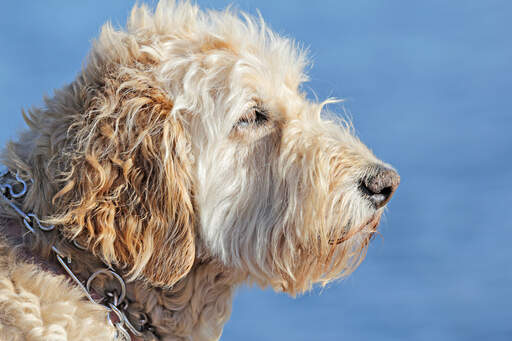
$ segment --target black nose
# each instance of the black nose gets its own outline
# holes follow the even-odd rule
[[[372,167],[370,174],[363,179],[360,186],[362,192],[367,195],[370,201],[374,204],[376,208],[380,208],[387,204],[400,183],[400,177],[397,172],[389,168],[381,166]]]

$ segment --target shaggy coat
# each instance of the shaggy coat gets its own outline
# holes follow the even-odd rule
[[[229,316],[234,289],[246,281],[294,295],[351,273],[364,256],[369,240],[376,231],[383,207],[376,207],[360,192],[361,181],[381,167],[390,167],[380,161],[355,137],[349,125],[321,115],[327,102],[310,102],[301,90],[307,58],[296,44],[271,32],[262,21],[228,11],[200,11],[195,5],[162,0],[153,13],[143,5],[134,7],[125,30],[117,30],[107,23],[93,45],[86,65],[73,82],[46,99],[44,108],[34,108],[24,115],[29,129],[6,147],[2,161],[12,172],[32,181],[27,194],[18,204],[56,227],[55,231],[26,237],[19,216],[3,201],[0,206],[5,239],[0,242],[0,340],[112,340],[116,331],[106,322],[104,306],[85,301],[83,293],[63,274],[41,265],[41,260],[56,264],[49,247],[56,245],[72,258],[71,267],[82,281],[106,263],[123,275],[128,284],[128,316],[136,327],[144,315],[153,328],[144,331],[145,339],[217,341]],[[101,297],[111,285],[107,280],[96,281],[94,289]],[[73,247],[73,240],[86,249]]]

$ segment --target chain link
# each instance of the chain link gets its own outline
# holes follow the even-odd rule
[[[81,289],[89,301],[96,304],[100,304],[107,309],[107,321],[116,328],[116,339],[121,340],[131,341],[130,331],[134,335],[140,337],[144,335],[135,328],[126,316],[125,311],[127,310],[129,302],[126,298],[126,285],[122,277],[111,268],[103,268],[91,274],[84,285],[73,272],[70,267],[71,261],[71,257],[65,254],[54,245],[50,246],[56,258],[66,272],[71,278]],[[26,228],[31,234],[36,234],[36,228],[44,232],[49,232],[55,229],[54,225],[44,225],[34,213],[26,213],[15,203],[13,199],[20,199],[27,193],[28,187],[28,182],[33,183],[31,179],[27,181],[23,180],[17,172],[15,175],[9,170],[4,168],[0,170],[0,194],[3,200],[21,217]],[[106,296],[97,301],[91,296],[91,289],[92,283],[99,275],[105,275],[116,280],[120,286],[121,292],[118,296],[116,291],[106,292]],[[73,243],[79,250],[86,250],[86,248],[74,240]],[[117,316],[117,321],[112,321],[111,314]],[[144,326],[148,321],[144,319],[142,326]]]

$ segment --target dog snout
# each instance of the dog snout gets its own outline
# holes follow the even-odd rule
[[[400,177],[395,170],[382,166],[376,166],[370,171],[368,176],[364,177],[360,185],[361,190],[375,206],[377,209],[386,205],[389,201],[396,190],[400,182]]]

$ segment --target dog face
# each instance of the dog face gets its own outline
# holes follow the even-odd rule
[[[73,114],[67,114],[62,152],[52,160],[60,185],[54,197],[56,212],[47,220],[62,225],[65,236],[76,238],[109,263],[124,267],[133,278],[142,278],[153,285],[170,286],[187,274],[196,259],[215,258],[234,270],[246,273],[258,283],[294,294],[308,289],[316,282],[324,283],[350,273],[361,260],[369,240],[375,231],[384,206],[398,185],[398,175],[387,165],[378,160],[353,134],[349,125],[322,118],[324,103],[309,102],[299,86],[308,78],[302,73],[307,59],[292,42],[274,34],[263,24],[225,12],[200,13],[194,5],[161,3],[153,16],[145,7],[135,8],[128,23],[128,32],[119,32],[106,25],[91,53],[86,69],[73,84],[47,103],[50,110],[59,111],[58,105],[73,103]]]
[[[211,53],[228,64],[222,66],[222,72],[214,72],[218,65],[205,63],[207,74],[218,74],[217,84],[208,86],[217,90],[211,100],[214,104],[206,117],[198,116],[197,130],[203,138],[193,142],[196,157],[197,203],[200,225],[199,235],[209,252],[231,266],[247,271],[256,282],[293,294],[309,289],[314,282],[326,283],[331,280],[350,273],[362,259],[369,240],[375,232],[382,212],[383,203],[376,205],[364,189],[367,182],[378,174],[388,173],[384,180],[388,193],[383,195],[388,199],[398,184],[396,173],[380,161],[353,135],[349,125],[322,119],[322,109],[326,103],[310,103],[300,89],[300,82],[306,78],[302,71],[303,57],[296,53],[290,43],[277,37],[263,43],[261,33],[245,32],[243,36],[251,42],[244,44],[242,39],[222,42],[239,48],[231,50],[216,50]]]

